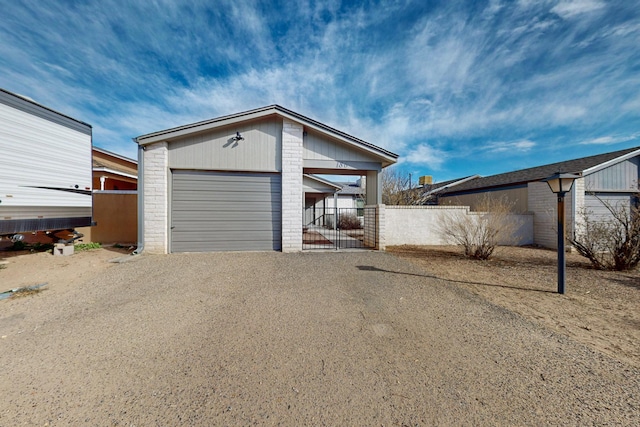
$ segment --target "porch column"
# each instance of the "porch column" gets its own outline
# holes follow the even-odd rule
[[[169,178],[168,159],[168,144],[164,142],[158,142],[144,147],[143,155],[144,159],[143,165],[144,169],[142,174],[144,190],[138,197],[143,197],[143,206],[144,212],[138,212],[144,222],[143,226],[144,234],[144,252],[164,254],[168,253],[168,182]]]
[[[302,251],[303,207],[304,202],[303,183],[303,126],[299,123],[283,119],[282,142],[282,252],[293,252]]]
[[[378,170],[368,170],[366,176],[366,205],[377,205],[382,203],[382,181],[379,177],[380,171]]]

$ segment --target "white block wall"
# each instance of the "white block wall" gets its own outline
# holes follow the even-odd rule
[[[468,215],[472,217],[478,217],[481,213],[469,212],[469,208],[464,206],[385,206],[385,227],[384,236],[386,245],[444,245],[453,243],[444,238],[440,230],[440,225],[444,217],[448,215]],[[520,245],[533,243],[533,215],[525,214],[514,214],[512,219],[521,225],[516,232]]]
[[[168,249],[168,215],[168,147],[166,141],[146,146],[144,152],[144,169],[143,173],[144,185],[144,210],[143,214],[144,226],[144,252],[166,254]]]
[[[303,125],[284,118],[283,122],[282,149],[282,252],[288,252],[302,251],[303,205]]]

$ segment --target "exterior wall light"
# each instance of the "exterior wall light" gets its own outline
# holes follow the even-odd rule
[[[552,192],[557,195],[558,201],[557,215],[558,229],[557,241],[558,271],[558,294],[565,294],[566,265],[565,258],[565,213],[564,198],[566,193],[570,191],[575,180],[581,177],[580,175],[558,172],[542,181],[548,184]]]

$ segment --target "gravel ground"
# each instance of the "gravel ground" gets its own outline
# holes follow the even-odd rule
[[[99,276],[80,281],[73,288],[53,287],[37,295],[0,301],[0,340],[3,368],[0,374],[0,425],[97,425],[101,426],[236,425],[640,425],[640,369],[614,359],[492,303],[450,282],[432,277],[416,265],[383,252],[346,253],[234,253],[145,256],[103,270]]]

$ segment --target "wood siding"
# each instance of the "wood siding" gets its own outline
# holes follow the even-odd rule
[[[632,192],[638,190],[638,183],[640,176],[640,157],[634,157],[601,170],[589,175],[585,176],[585,188],[586,192],[609,192],[613,191]]]
[[[281,171],[282,120],[274,118],[269,118],[226,127],[203,133],[188,136],[169,143],[169,167],[175,169],[232,170],[273,172]],[[236,141],[232,140],[236,132],[240,132],[244,140]]]
[[[629,212],[634,196],[629,194],[619,193],[600,193],[596,195],[585,194],[585,205],[584,205],[587,216],[592,220],[601,221],[608,221],[612,219],[611,211],[605,206],[608,205],[616,211],[620,209],[624,209]]]
[[[379,159],[369,155],[363,151],[359,150],[354,147],[336,140],[329,139],[325,136],[310,129],[304,137],[303,144],[303,160],[325,160],[343,162],[350,162],[354,161],[365,162],[375,162],[380,163]]]

